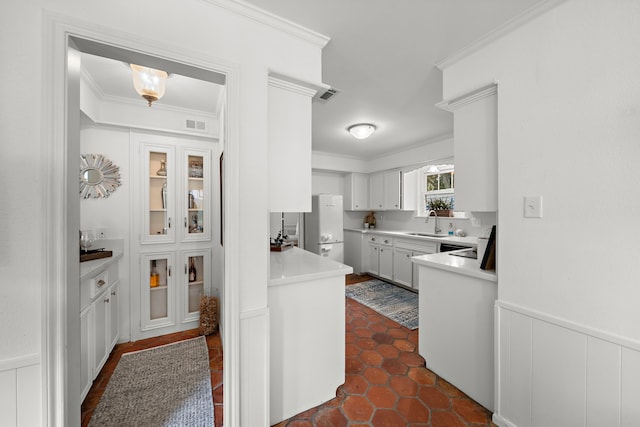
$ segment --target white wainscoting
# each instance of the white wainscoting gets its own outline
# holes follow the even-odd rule
[[[268,306],[260,309],[242,312],[240,316],[240,365],[239,369],[240,377],[240,402],[242,402],[240,409],[241,427],[268,425],[269,419],[269,313]],[[261,387],[262,391],[258,394],[252,391],[256,387]],[[260,395],[264,399],[257,401],[251,397]]]
[[[493,421],[501,427],[625,427],[640,426],[640,343],[537,312],[498,300],[495,307],[496,343],[496,405]]]
[[[37,426],[42,424],[42,415],[40,411],[41,406],[42,386],[41,380],[42,376],[39,355],[30,355],[22,357],[0,361],[0,423],[3,427],[26,426]]]

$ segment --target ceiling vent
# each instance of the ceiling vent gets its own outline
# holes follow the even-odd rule
[[[189,119],[186,119],[185,124],[186,129],[190,130],[203,132],[207,132],[207,122],[205,121],[201,121]]]
[[[326,102],[334,96],[339,93],[339,90],[335,88],[329,88],[323,93],[321,94],[316,98],[324,102]]]

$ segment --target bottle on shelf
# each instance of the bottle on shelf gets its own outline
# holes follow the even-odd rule
[[[449,236],[453,236],[454,234],[454,232],[453,223],[449,223],[448,234]]]
[[[191,257],[190,261],[189,274],[189,282],[195,282],[197,279],[197,273],[196,268],[194,262],[194,257]]]
[[[157,261],[153,260],[150,275],[150,287],[153,288],[157,287],[159,284],[159,275],[156,268],[156,262]]]

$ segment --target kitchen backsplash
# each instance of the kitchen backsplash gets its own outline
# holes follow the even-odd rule
[[[376,220],[376,228],[380,230],[397,231],[428,232],[431,226],[427,224],[425,217],[416,217],[415,212],[403,211],[374,211]],[[473,227],[472,222],[470,218],[458,218],[438,217],[438,225],[443,233],[447,233],[449,226],[452,222],[454,230],[461,229],[465,231],[468,236],[487,236],[492,226],[496,224],[496,212],[474,212],[472,213],[467,213],[467,216],[479,219],[481,223],[481,227]],[[344,211],[344,228],[359,229],[363,229],[364,218],[369,212],[364,212]],[[432,221],[433,217],[429,220]]]

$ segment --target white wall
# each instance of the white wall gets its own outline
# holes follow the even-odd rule
[[[268,233],[267,221],[254,221],[254,212],[266,212],[266,201],[267,91],[267,70],[274,69],[302,80],[321,82],[321,46],[310,38],[304,39],[234,13],[234,2],[216,0],[229,8],[214,6],[215,1],[121,0],[88,3],[80,0],[47,1],[43,0],[9,0],[0,7],[0,52],[12,61],[4,61],[0,71],[0,151],[0,168],[2,179],[0,214],[0,233],[3,243],[0,247],[0,362],[23,358],[22,366],[32,366],[43,375],[36,375],[35,383],[2,383],[0,395],[16,397],[29,384],[33,401],[16,403],[17,425],[34,425],[28,421],[42,413],[45,426],[59,415],[60,407],[43,403],[56,395],[38,392],[46,374],[39,362],[49,357],[42,332],[49,324],[43,316],[44,299],[54,287],[49,281],[63,265],[47,265],[47,260],[57,259],[46,250],[54,246],[48,238],[56,231],[47,228],[49,189],[64,186],[53,173],[62,166],[53,167],[51,154],[61,157],[58,143],[63,139],[62,111],[49,109],[53,104],[52,95],[64,82],[51,80],[56,73],[51,64],[62,64],[58,51],[62,38],[60,30],[51,23],[67,23],[84,32],[124,42],[125,46],[143,47],[153,54],[175,58],[190,57],[203,64],[223,63],[228,69],[235,69],[238,90],[229,94],[230,102],[238,108],[230,114],[229,139],[239,150],[237,158],[228,160],[239,167],[235,182],[238,220],[243,226],[237,233],[230,257],[252,259],[252,268],[230,273],[239,292],[242,336],[239,345],[241,387],[224,406],[229,407],[240,400],[241,418],[225,421],[250,426],[266,424],[268,375],[266,370],[268,317],[266,293],[268,252],[265,243]],[[72,418],[66,425],[79,424],[79,419]],[[145,11],[145,19],[139,19],[141,11]]]
[[[130,199],[131,183],[129,133],[127,129],[112,127],[97,126],[86,123],[81,127],[80,148],[82,154],[102,154],[119,167],[121,185],[107,199],[99,198],[81,199],[80,204],[80,230],[95,230],[101,227],[105,232],[105,239],[124,239],[124,249],[123,258],[119,261],[120,297],[120,328],[121,334],[120,341],[128,341],[130,337],[129,311],[130,307],[130,254],[129,250],[130,240]]]
[[[333,172],[317,171],[314,170],[312,174],[312,195],[321,194],[336,194],[343,195],[344,191],[344,178],[342,174]]]
[[[499,351],[505,356],[499,360],[499,392],[503,398],[497,416],[520,426],[565,425],[640,425],[636,389],[615,386],[631,376],[638,380],[640,341],[640,287],[636,286],[640,271],[640,249],[636,243],[640,236],[640,199],[636,196],[640,173],[637,162],[640,157],[640,112],[637,101],[640,97],[640,57],[634,53],[640,40],[640,5],[637,1],[567,0],[516,30],[460,60],[444,66],[444,99],[452,98],[498,79],[498,166],[499,188],[498,233],[499,321]],[[543,219],[523,219],[523,196],[543,195]],[[593,411],[596,401],[589,393],[602,384],[605,390],[622,390],[603,411]],[[599,351],[586,345],[596,337],[610,344],[605,351],[614,353],[606,362],[590,363]],[[545,328],[534,329],[532,339],[516,339],[518,333],[536,326],[541,319]],[[506,323],[506,308],[517,313],[515,330]],[[586,359],[585,369],[560,369]],[[626,356],[623,361],[614,354],[622,347]],[[612,386],[602,382],[611,373]],[[637,401],[633,411],[629,400]]]

